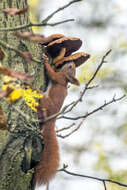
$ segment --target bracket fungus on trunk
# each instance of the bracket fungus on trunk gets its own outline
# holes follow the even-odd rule
[[[78,50],[81,46],[82,45],[82,41],[78,38],[72,37],[63,37],[57,40],[53,41],[47,45],[46,50],[49,55],[53,58],[53,62],[54,64],[60,60],[64,57],[66,57],[70,55],[74,52]]]
[[[65,57],[59,61],[55,64],[55,67],[59,69],[60,68],[65,64],[72,61],[74,62],[76,67],[80,66],[82,64],[87,61],[90,57],[90,54],[83,52],[79,52],[74,54],[73,54],[69,56]]]
[[[47,37],[45,37],[45,43],[42,44],[44,45],[48,45],[50,43],[60,39],[64,37],[66,37],[62,34],[56,33],[58,34],[53,34]]]

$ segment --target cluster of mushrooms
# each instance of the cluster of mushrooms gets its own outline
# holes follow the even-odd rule
[[[54,34],[48,37],[47,38],[45,43],[42,44],[46,46],[46,53],[52,58],[52,62],[55,67],[56,70],[58,70],[65,64],[71,61],[73,61],[75,63],[76,67],[80,66],[80,65],[86,61],[87,61],[90,56],[88,53],[81,52],[75,53],[73,55],[73,52],[77,51],[81,46],[82,45],[82,41],[78,38],[72,37],[67,37],[61,34]]]

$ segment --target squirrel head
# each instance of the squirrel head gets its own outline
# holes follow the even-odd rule
[[[65,73],[65,74],[67,81],[68,82],[69,82],[75,85],[80,85],[79,82],[75,77],[76,70],[75,63],[72,61],[67,63],[59,70],[64,73]]]

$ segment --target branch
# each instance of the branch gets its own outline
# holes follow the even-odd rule
[[[64,138],[63,139],[67,137],[68,137],[74,133],[80,128],[83,123],[85,119],[83,118],[82,120],[77,127],[67,134],[65,135],[63,135],[59,134],[61,135],[57,134],[58,137]],[[65,129],[67,128],[63,128],[63,130]],[[72,123],[72,125],[73,125],[73,124]],[[71,127],[72,127],[72,126],[71,125]]]
[[[104,63],[106,63],[105,58],[110,54],[111,50],[111,49],[107,52],[105,52],[107,53],[103,56],[101,61],[95,72],[91,78],[88,82],[85,87],[87,90],[88,85],[89,86],[96,76],[98,72]],[[84,95],[84,92],[83,93]],[[83,95],[82,94],[82,96],[83,96]],[[81,98],[82,100],[82,97]]]
[[[104,110],[102,109],[109,105],[113,103],[121,100],[127,96],[125,95],[120,96],[122,97],[116,98],[115,97],[115,96],[112,98],[113,99],[107,102],[105,100],[104,104],[90,112],[89,112],[86,114],[82,116],[75,117],[73,118],[74,117],[61,116],[57,119],[65,118],[64,119],[76,120],[84,118],[86,118],[91,115],[97,112],[97,111]]]
[[[51,26],[51,27],[62,24],[67,22],[71,22],[76,20],[74,19],[66,19],[68,20],[64,20],[59,22],[53,23],[48,23],[42,25],[44,26]]]
[[[68,166],[64,164],[62,169],[61,169],[57,171],[61,171],[73,176],[84,177],[82,178],[87,178],[95,180],[100,181],[103,183],[105,190],[106,190],[106,183],[105,185],[106,182],[113,183],[120,186],[127,187],[127,184],[124,184],[114,180],[101,178],[91,176],[85,175],[80,174],[71,172],[65,169],[68,167]]]
[[[104,181],[103,180],[104,189],[107,190],[106,186],[106,182]]]
[[[74,123],[73,123],[67,127],[64,127],[60,129],[56,130],[56,133],[60,133],[59,132],[67,130],[71,128],[76,124]]]
[[[83,0],[73,0],[71,1],[67,4],[62,7],[59,8],[48,16],[43,20],[42,19],[41,23],[34,23],[36,24],[32,23],[29,23],[24,25],[18,26],[14,28],[0,28],[0,32],[3,31],[15,31],[19,30],[24,29],[35,26],[37,27],[38,25],[38,27],[43,26],[54,26],[65,23],[66,22],[74,21],[74,19],[69,19],[62,21],[54,23],[48,23],[49,20],[57,13],[63,10],[68,7],[72,4]]]
[[[86,115],[81,116],[73,118],[71,117],[63,116],[61,116],[57,119],[63,119],[64,118],[65,119],[76,120],[84,118],[84,119],[98,111],[103,109],[105,107],[113,103],[121,100],[127,96],[125,95],[124,95],[118,98],[115,98],[115,94],[112,99],[113,100],[111,100],[108,102],[105,101],[105,103],[99,107],[88,113],[88,111]],[[64,114],[66,109],[71,105],[72,105],[73,102],[71,103],[66,106],[60,111],[46,118],[43,122],[44,123],[60,115],[60,114]]]
[[[48,16],[46,16],[48,17],[44,19],[41,23],[46,23],[57,13],[63,10],[68,7],[72,4],[83,0],[73,0],[71,1],[67,4],[62,7],[59,8]]]
[[[43,122],[44,123],[56,117],[65,112],[66,109],[74,103],[75,102],[73,102],[69,104],[65,106],[64,106],[62,110],[46,118]]]
[[[3,32],[8,31],[15,31],[19,30],[24,29],[35,26],[37,27],[46,26],[54,26],[68,22],[74,21],[74,19],[66,19],[68,20],[59,21],[61,22],[51,23],[43,23],[43,20],[42,23],[29,23],[24,25],[18,26],[14,28],[2,28],[1,27],[0,32],[5,31]]]

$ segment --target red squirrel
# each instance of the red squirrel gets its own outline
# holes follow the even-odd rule
[[[68,82],[73,83],[71,84],[79,85],[78,81],[75,77],[75,65],[72,61],[68,63],[61,68],[59,72],[55,72],[48,62],[48,58],[44,54],[44,64],[48,75],[51,81],[51,85],[49,91],[48,89],[48,94],[44,94],[44,98],[40,99],[40,103],[37,111],[39,120],[43,121],[46,118],[60,111],[61,108],[63,104],[64,100],[67,95],[67,88]],[[42,154],[42,159],[39,163],[35,168],[35,182],[37,186],[43,184],[47,184],[52,178],[56,173],[56,171],[59,165],[59,151],[58,144],[56,136],[55,127],[56,117],[46,122],[40,126],[42,137],[43,135],[44,143],[44,148]]]

